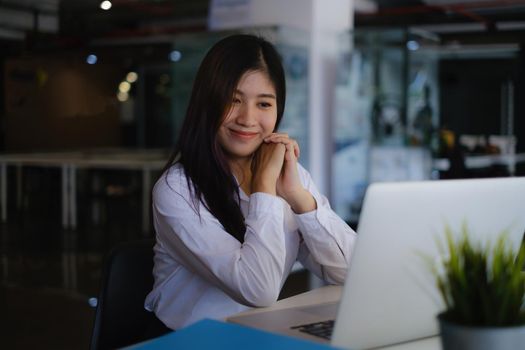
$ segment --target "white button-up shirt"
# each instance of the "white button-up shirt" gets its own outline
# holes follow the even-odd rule
[[[244,216],[247,229],[242,244],[227,232],[218,220],[200,202],[196,211],[193,197],[181,164],[176,164],[156,182],[153,191],[153,216],[156,238],[153,275],[155,280],[153,289],[146,298],[145,306],[170,328],[178,329],[204,318],[221,319],[253,307],[269,306],[276,301],[282,287],[296,260],[325,281],[332,284],[343,284],[356,236],[355,232],[332,211],[326,198],[320,194],[307,171],[299,165],[299,175],[303,186],[316,198],[317,210],[302,214],[295,214],[282,198],[264,193],[254,193],[248,196],[240,189],[240,207]]]

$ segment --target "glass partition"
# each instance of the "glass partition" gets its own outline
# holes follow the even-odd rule
[[[334,115],[334,146],[332,180],[332,199],[335,210],[347,221],[357,222],[364,193],[369,183],[376,181],[391,181],[429,179],[432,173],[431,153],[435,145],[435,133],[438,122],[438,107],[437,61],[433,52],[422,49],[425,44],[431,42],[434,38],[400,29],[357,30],[341,35],[340,42],[339,77],[336,88]]]
[[[516,98],[524,85],[521,69],[525,57],[518,43],[506,38],[457,36],[453,41],[445,35],[414,28],[409,29],[367,28],[345,33],[340,38],[339,78],[334,99],[335,106],[334,123],[334,152],[332,156],[332,201],[337,212],[348,221],[357,222],[364,193],[371,182],[461,178],[470,178],[523,175],[525,167],[525,133],[519,113],[524,110],[523,99]]]

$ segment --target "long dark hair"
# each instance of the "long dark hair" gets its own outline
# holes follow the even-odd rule
[[[217,141],[217,132],[231,104],[235,89],[244,73],[251,71],[261,71],[267,74],[276,91],[277,115],[276,130],[284,112],[286,90],[284,72],[280,57],[274,46],[263,38],[252,35],[239,34],[227,37],[216,43],[208,52],[202,62],[196,76],[185,118],[177,144],[165,167],[168,171],[173,163],[180,162],[183,166],[189,187],[193,194],[195,209],[200,201],[219,221],[226,231],[242,243],[246,229],[244,218],[239,205],[239,188],[226,160],[224,151]]]

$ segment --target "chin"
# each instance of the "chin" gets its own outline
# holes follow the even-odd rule
[[[253,154],[258,148],[258,147],[245,147],[241,148],[231,148],[227,150],[230,155],[237,158],[242,158],[251,157]]]
[[[251,150],[253,151],[242,151],[232,152],[231,154],[236,157],[241,158],[251,157],[254,154],[255,150]]]

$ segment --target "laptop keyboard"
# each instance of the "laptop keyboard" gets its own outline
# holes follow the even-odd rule
[[[307,324],[291,327],[292,329],[296,329],[302,332],[306,333],[326,339],[330,340],[332,335],[334,324],[334,320],[330,320],[326,321],[318,322]]]

